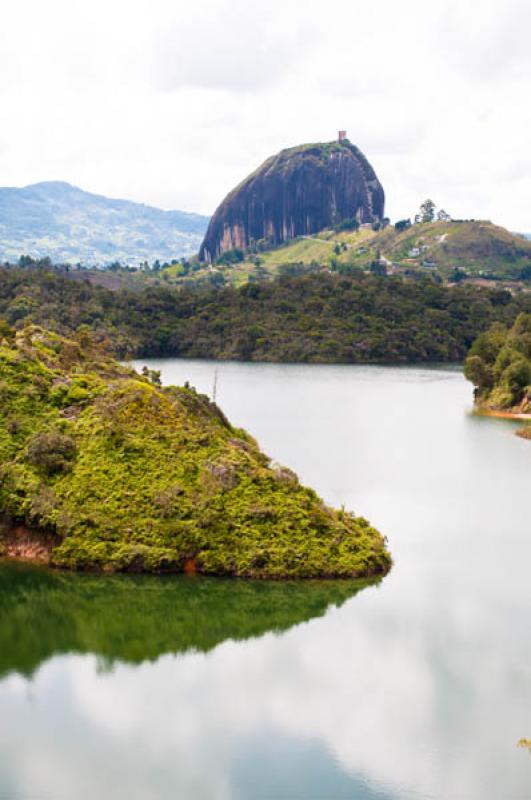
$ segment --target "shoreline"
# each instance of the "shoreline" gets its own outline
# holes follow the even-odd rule
[[[481,408],[476,408],[474,413],[479,415],[511,420],[520,421],[531,421],[531,414],[506,411],[499,411]]]

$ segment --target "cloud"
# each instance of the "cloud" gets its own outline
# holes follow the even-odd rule
[[[519,72],[521,66],[528,69],[531,63],[531,52],[529,48],[529,25],[531,21],[531,10],[526,0],[510,0],[502,7],[494,0],[483,0],[480,14],[475,3],[452,1],[447,12],[441,19],[442,42],[447,58],[462,72],[479,81],[499,82],[507,79],[513,71]]]
[[[493,797],[524,796],[528,776],[525,767],[507,770],[509,746],[512,750],[527,716],[519,700],[525,675],[525,648],[513,647],[526,620],[525,581],[519,604],[508,607],[492,589],[491,577],[471,576],[466,562],[450,582],[460,589],[451,603],[445,562],[426,579],[415,570],[414,579],[389,577],[384,596],[378,589],[368,589],[342,607],[278,636],[270,634],[245,642],[225,642],[207,656],[191,653],[181,657],[165,656],[138,666],[117,665],[111,673],[101,673],[93,656],[65,656],[50,659],[30,683],[14,677],[0,683],[0,700],[10,722],[9,732],[0,725],[0,738],[6,758],[3,778],[19,795],[85,799],[107,796],[112,785],[113,797],[139,800],[149,795],[226,799],[239,796],[231,767],[245,743],[268,732],[289,742],[313,742],[317,767],[331,753],[338,772],[360,778],[369,785],[384,787],[392,798],[406,792],[427,798],[441,791],[445,797],[484,798],[487,785]],[[499,634],[499,648],[492,649],[492,629]],[[249,775],[259,774],[257,761],[248,765]],[[401,621],[396,620],[396,603],[401,608]]]
[[[300,21],[288,26],[281,25],[275,30],[272,25],[270,6],[258,7],[236,0],[230,4],[199,1],[158,35],[158,47],[154,50],[151,75],[154,85],[170,91],[183,87],[213,88],[238,92],[260,91],[279,82],[296,60],[302,25]]]
[[[479,14],[476,4],[450,1],[432,5],[413,0],[399,4],[386,0],[376,6],[337,0],[331,12],[313,0],[302,6],[294,0],[273,0],[258,7],[242,0],[144,0],[85,3],[81,0],[24,0],[8,9],[0,37],[0,126],[4,148],[0,153],[1,182],[19,185],[45,179],[64,179],[92,190],[163,206],[211,213],[226,193],[250,171],[278,149],[305,141],[329,140],[343,127],[371,160],[386,189],[389,213],[393,218],[411,215],[426,193],[459,216],[491,217],[511,228],[531,229],[524,181],[531,160],[527,138],[531,117],[527,96],[531,68],[527,40],[531,11],[525,0],[485,1]]]

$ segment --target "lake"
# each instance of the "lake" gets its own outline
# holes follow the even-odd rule
[[[531,738],[531,530],[530,519],[531,443],[513,435],[514,423],[472,415],[472,389],[456,368],[241,364],[169,359],[140,362],[161,370],[164,383],[189,383],[215,396],[232,422],[254,434],[267,454],[290,467],[329,502],[363,514],[387,536],[395,567],[381,582],[368,585],[349,581],[268,583],[207,578],[72,575],[19,565],[0,565],[0,799],[5,800],[303,800],[508,800],[531,797],[531,754],[516,745],[521,737]]]

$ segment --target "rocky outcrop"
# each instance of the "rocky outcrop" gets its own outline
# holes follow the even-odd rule
[[[5,557],[21,560],[49,564],[52,549],[61,542],[54,534],[27,528],[25,525],[11,523],[6,520],[0,522],[0,558]]]
[[[284,150],[269,159],[230,193],[220,205],[211,220],[199,253],[200,260],[212,262],[224,252],[236,248],[245,249],[258,242],[273,246],[298,236],[312,234],[350,218],[355,218],[361,223],[369,223],[384,216],[384,191],[372,167],[357,147],[345,139],[337,142],[304,145]]]

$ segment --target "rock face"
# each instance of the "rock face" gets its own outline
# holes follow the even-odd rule
[[[369,223],[384,216],[384,191],[373,169],[363,154],[346,139],[336,142],[304,145],[284,150],[269,159],[230,193],[217,209],[209,225],[198,256],[203,261],[213,261],[225,251],[235,248],[245,249],[254,243],[262,241],[273,246],[298,236],[312,234],[346,219],[355,218],[361,223]]]

